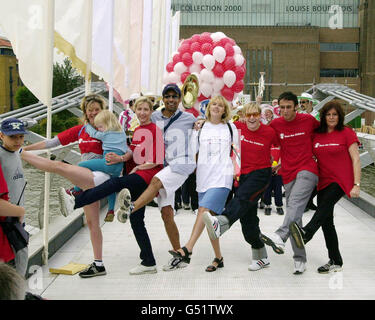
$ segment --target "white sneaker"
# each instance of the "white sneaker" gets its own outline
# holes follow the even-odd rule
[[[132,209],[131,196],[129,189],[123,188],[118,195],[118,201],[120,206],[116,213],[117,218],[119,222],[124,223],[126,222],[130,213]]]
[[[270,263],[267,258],[263,258],[265,259],[256,260],[252,260],[252,263],[248,268],[249,271],[257,271],[263,268],[269,267]]]
[[[144,266],[141,264],[139,264],[139,265],[131,269],[129,272],[130,275],[134,275],[149,274],[157,273],[157,269],[156,266]]]
[[[163,267],[163,271],[172,271],[181,268],[187,267],[188,265],[188,264],[182,261],[182,258],[174,257],[168,261],[167,265],[164,265]]]
[[[301,261],[294,261],[294,274],[297,275],[302,274],[306,269],[306,263]]]
[[[74,209],[75,202],[73,197],[67,194],[65,189],[61,187],[60,187],[58,191],[59,200],[60,208],[62,215],[66,217],[75,210]]]
[[[220,225],[218,219],[210,214],[210,212],[206,211],[203,214],[203,220],[207,229],[209,236],[211,240],[214,240],[219,238],[221,234],[220,233]]]
[[[270,233],[272,234],[261,234],[260,239],[267,245],[271,246],[275,253],[276,252],[278,254],[284,254],[285,244],[279,235],[275,233]]]

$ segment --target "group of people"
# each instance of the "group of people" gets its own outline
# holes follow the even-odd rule
[[[294,256],[294,274],[302,274],[306,268],[306,244],[322,226],[330,261],[318,269],[319,273],[339,270],[343,264],[338,245],[338,240],[333,221],[334,204],[345,194],[351,197],[359,197],[360,171],[358,141],[355,132],[344,125],[344,113],[340,104],[335,101],[327,103],[320,112],[320,123],[312,115],[297,112],[298,98],[291,92],[284,92],[277,100],[280,116],[263,124],[260,104],[250,103],[243,106],[241,120],[231,121],[231,105],[221,96],[212,97],[206,108],[204,119],[198,119],[191,113],[178,109],[183,95],[177,84],[167,84],[162,91],[163,109],[154,110],[154,103],[147,97],[140,96],[132,101],[132,109],[138,123],[131,135],[120,124],[117,118],[107,110],[101,95],[92,94],[84,97],[81,106],[84,116],[84,123],[60,133],[56,137],[21,148],[26,131],[22,125],[15,126],[16,131],[7,133],[3,120],[0,138],[3,142],[2,151],[8,157],[15,155],[41,170],[58,174],[69,180],[75,187],[70,190],[61,189],[59,193],[63,213],[67,215],[75,209],[83,207],[89,229],[94,258],[93,264],[79,274],[82,279],[107,274],[102,258],[103,238],[99,221],[99,200],[109,196],[109,206],[106,221],[113,221],[116,192],[119,205],[116,215],[119,222],[124,223],[129,220],[140,251],[140,264],[128,271],[133,275],[157,272],[156,261],[144,221],[145,206],[156,198],[171,247],[171,258],[162,270],[170,271],[189,266],[193,254],[193,249],[204,229],[208,231],[215,258],[206,268],[206,272],[213,272],[225,265],[218,239],[239,219],[245,241],[252,246],[252,258],[248,270],[256,271],[270,265],[265,244],[279,254],[284,253],[285,243],[290,235]],[[174,219],[175,193],[193,174],[195,179],[198,198],[196,217],[189,240],[181,246],[179,231]],[[284,184],[286,199],[286,210],[283,224],[272,234],[261,233],[257,212],[258,202],[264,194],[270,199],[270,186]],[[69,144],[77,140],[83,160],[76,166],[40,157],[29,151]],[[308,224],[302,225],[302,216],[315,186],[318,192],[317,210]],[[11,199],[14,209],[0,210],[0,215],[13,215],[22,218],[25,211]],[[10,206],[5,188],[1,193],[0,206]],[[10,250],[6,256],[0,256],[0,260],[10,263],[15,257]],[[282,204],[276,203],[278,214],[284,214]],[[1,247],[5,246],[4,234],[0,234]],[[331,159],[341,158],[339,165]],[[5,161],[0,157],[2,167]]]

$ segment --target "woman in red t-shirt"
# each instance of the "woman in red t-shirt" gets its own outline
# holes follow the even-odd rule
[[[9,200],[8,195],[8,190],[6,181],[4,177],[2,169],[0,164],[0,224],[4,221],[6,217],[20,217],[22,221],[25,211],[23,207],[12,204],[7,200]],[[0,262],[10,263],[15,257],[14,253],[10,245],[6,236],[3,232],[1,225],[0,226]]]
[[[359,142],[355,133],[351,128],[344,126],[344,112],[339,102],[331,101],[324,106],[320,113],[321,124],[315,131],[313,138],[313,152],[318,162],[319,174],[319,180],[317,188],[318,192],[318,207],[314,215],[308,224],[303,228],[294,223],[290,225],[291,232],[298,246],[302,248],[310,240],[321,225],[324,235],[329,257],[329,262],[318,268],[318,273],[327,273],[340,270],[343,264],[342,258],[340,254],[337,235],[333,221],[333,216],[334,206],[345,193],[349,197],[358,197],[360,190],[360,181],[361,171],[358,147]]]

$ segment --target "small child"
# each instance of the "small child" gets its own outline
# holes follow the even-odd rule
[[[1,126],[0,139],[3,143],[0,147],[0,165],[4,174],[4,177],[8,187],[10,203],[24,207],[24,192],[26,183],[23,170],[22,163],[20,156],[20,150],[24,143],[24,134],[29,133],[25,130],[23,121],[16,118],[9,118],[2,121]],[[15,263],[17,272],[24,277],[26,274],[28,262],[28,246],[15,252]]]
[[[128,152],[128,147],[126,141],[126,136],[118,120],[114,114],[108,110],[104,110],[95,117],[94,123],[98,130],[97,130],[89,124],[86,125],[86,132],[92,137],[102,141],[103,154],[103,158],[99,159],[93,159],[81,162],[77,165],[85,167],[93,171],[100,171],[108,174],[113,177],[119,177],[121,174],[123,166],[123,162],[115,164],[109,165],[106,163],[105,156],[108,153],[112,152],[121,156]],[[112,222],[114,218],[114,210],[116,199],[116,194],[114,193],[108,197],[108,211],[104,221],[108,222]]]

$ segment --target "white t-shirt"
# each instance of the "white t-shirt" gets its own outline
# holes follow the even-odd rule
[[[197,163],[196,178],[197,192],[205,192],[211,188],[218,188],[223,187],[231,189],[233,181],[233,164],[230,155],[232,140],[229,128],[227,124],[213,124],[207,121],[201,130],[198,145],[198,135],[199,131],[193,131],[192,138],[192,150],[199,151]],[[238,141],[238,135],[237,128],[231,123],[233,134],[233,141]]]

